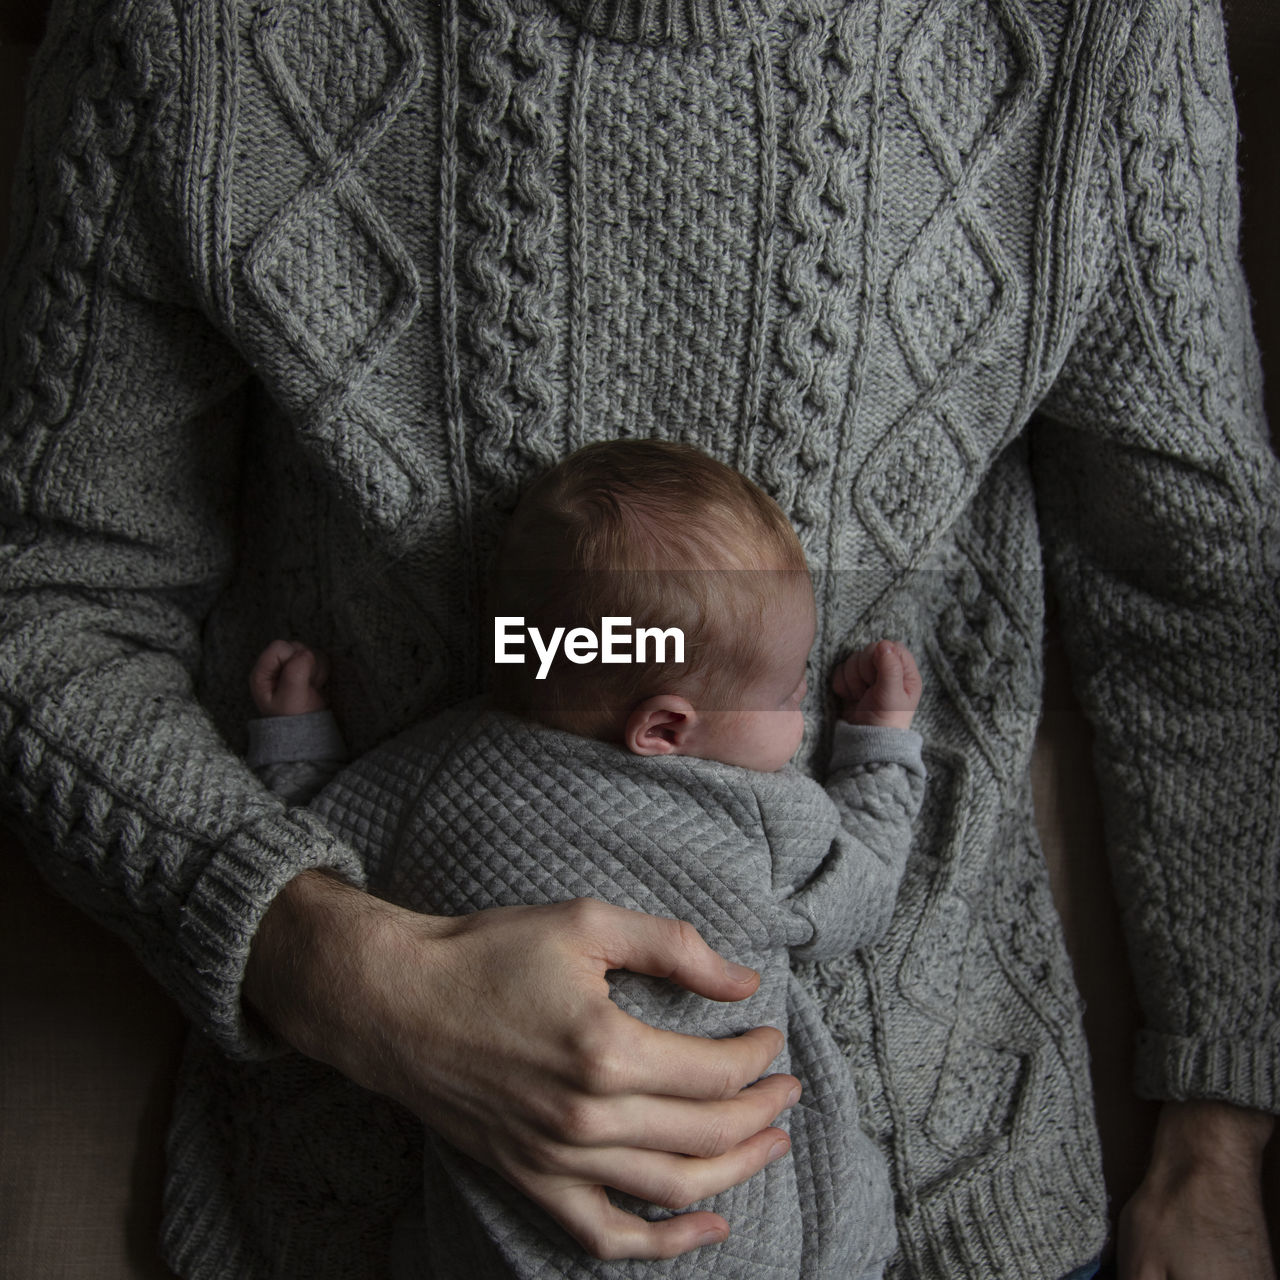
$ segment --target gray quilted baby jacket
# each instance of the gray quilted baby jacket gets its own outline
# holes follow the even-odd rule
[[[654,1025],[717,1038],[769,1023],[785,1031],[788,1045],[772,1070],[794,1072],[803,1083],[802,1101],[779,1123],[791,1132],[792,1152],[750,1180],[702,1204],[726,1216],[733,1231],[727,1242],[664,1263],[590,1260],[547,1216],[497,1176],[437,1140],[427,1143],[425,1218],[412,1273],[444,1277],[732,1277],[736,1280],[859,1276],[891,1255],[895,1244],[891,1190],[883,1158],[859,1127],[857,1099],[847,1066],[813,1002],[790,972],[790,956],[820,960],[878,940],[888,923],[925,783],[919,735],[911,732],[840,725],[827,788],[792,770],[768,774],[688,757],[640,758],[618,747],[518,720],[473,703],[416,727],[358,760],[320,794],[313,807],[364,855],[371,889],[404,905],[434,914],[460,914],[497,906],[560,901],[585,896],[693,923],[712,947],[762,973],[759,991],[743,1003],[719,1004],[638,974],[615,974],[613,997],[627,1011]],[[645,1207],[619,1196],[626,1207],[645,1213]]]

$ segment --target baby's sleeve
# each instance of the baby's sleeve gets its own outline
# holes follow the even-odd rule
[[[922,802],[926,775],[920,735],[915,731],[841,724],[837,728],[826,792],[831,838],[811,876],[794,891],[787,904],[792,914],[807,926],[807,936],[792,948],[797,959],[818,960],[830,958],[877,941],[887,929],[910,847],[913,824]]]
[[[250,721],[247,762],[267,788],[291,805],[305,805],[336,776],[348,758],[346,745],[332,711],[322,710],[305,714],[267,717]]]

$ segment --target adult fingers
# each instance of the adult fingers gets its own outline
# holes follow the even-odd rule
[[[582,1094],[542,1116],[541,1127],[558,1142],[573,1148],[613,1148],[646,1149],[675,1155],[711,1159],[725,1154],[761,1133],[800,1098],[800,1084],[793,1075],[773,1075],[760,1080],[726,1100],[696,1100],[675,1097],[634,1094],[606,1099]]]
[[[781,1032],[771,1026],[756,1027],[732,1038],[712,1039],[654,1028],[609,1004],[580,1029],[568,1046],[562,1077],[572,1094],[611,1100],[627,1095],[728,1101],[765,1074],[786,1043]]]
[[[594,899],[580,899],[566,905],[571,915],[567,928],[579,937],[584,955],[592,957],[609,969],[619,968],[670,980],[693,992],[718,1001],[731,1002],[749,997],[759,986],[759,975],[755,970],[722,956],[710,947],[692,925],[682,921],[617,907]]]
[[[781,1031],[761,1026],[736,1037],[716,1040],[655,1029],[610,1006],[608,1014],[594,1021],[595,1035],[579,1046],[582,1070],[576,1083],[596,1094],[642,1093],[704,1098],[730,1098],[762,1075],[784,1046]],[[689,923],[616,907],[589,898],[564,904],[566,942],[586,962],[594,966],[600,979],[609,969],[623,969],[669,980],[709,999],[726,1002],[744,999],[758,990],[759,973],[716,953]]]
[[[673,1258],[697,1248],[720,1243],[729,1236],[729,1226],[721,1216],[705,1211],[678,1215],[653,1223],[626,1212],[613,1204],[602,1186],[589,1184],[561,1186],[558,1182],[548,1192],[526,1187],[525,1191],[594,1257],[605,1260],[631,1259],[652,1260]]]
[[[567,1149],[564,1161],[573,1168],[572,1179],[588,1183],[605,1185],[675,1212],[746,1181],[790,1150],[790,1139],[783,1130],[770,1127],[715,1158],[700,1158],[631,1149]]]

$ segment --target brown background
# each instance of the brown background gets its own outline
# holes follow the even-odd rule
[[[118,1280],[168,1276],[155,1251],[164,1123],[183,1030],[175,1007],[117,941],[48,891],[6,836],[0,833],[0,1266],[0,1274],[13,1280]],[[1034,762],[1037,814],[1084,1000],[1109,1192],[1118,1207],[1141,1176],[1156,1108],[1133,1099],[1128,1087],[1135,1005],[1106,867],[1090,759],[1091,734],[1074,703],[1060,651],[1050,634],[1045,709]],[[1265,357],[1280,350],[1280,108],[1280,8],[1272,0],[1230,0],[1226,7],[1242,137],[1243,251],[1254,299],[1255,324]],[[0,249],[7,241],[8,182],[20,134],[24,80],[42,27],[44,5],[0,0]],[[1273,1142],[1269,1170],[1273,1232],[1280,1223],[1280,1142]],[[1280,423],[1280,372],[1268,380],[1267,404],[1274,434]]]

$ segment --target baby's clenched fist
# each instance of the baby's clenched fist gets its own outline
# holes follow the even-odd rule
[[[277,640],[271,643],[257,659],[250,676],[250,688],[255,706],[262,717],[306,714],[327,709],[328,703],[324,690],[329,674],[329,662],[325,655],[295,641]]]
[[[851,724],[909,729],[921,697],[922,681],[915,659],[906,646],[894,641],[880,640],[849,656],[833,673],[833,688],[840,702],[842,718]]]

